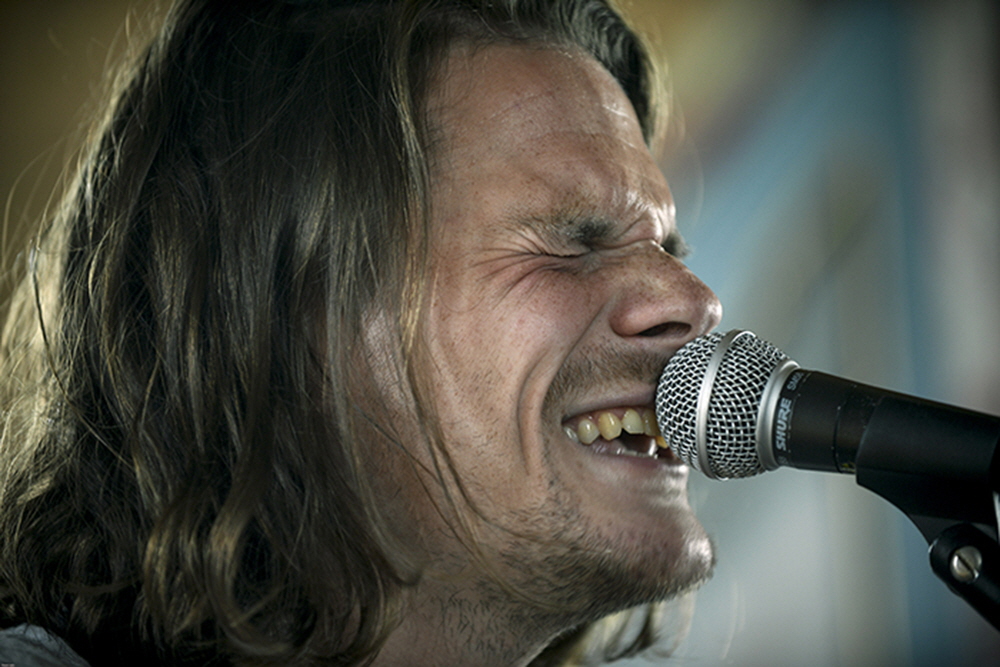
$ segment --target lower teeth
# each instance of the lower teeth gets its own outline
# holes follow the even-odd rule
[[[629,448],[617,440],[611,442],[601,439],[589,446],[596,449],[603,453],[619,456],[628,456],[640,458],[657,458],[656,454],[655,445],[645,452]]]

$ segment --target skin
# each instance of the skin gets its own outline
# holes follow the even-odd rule
[[[396,429],[410,456],[377,456],[383,497],[400,541],[415,545],[425,569],[407,601],[402,624],[391,636],[375,664],[524,665],[561,631],[620,609],[667,598],[698,584],[710,574],[713,558],[710,542],[686,502],[687,469],[671,456],[655,460],[608,455],[570,440],[563,432],[563,421],[597,409],[652,405],[657,374],[679,346],[717,326],[722,310],[714,294],[668,251],[677,243],[673,204],[667,184],[645,144],[631,104],[611,75],[587,55],[549,48],[495,45],[473,50],[456,47],[444,63],[429,109],[440,133],[434,152],[431,235],[432,276],[422,327],[426,365],[445,452],[467,502],[459,500],[455,516],[441,489],[459,494],[459,484],[446,472],[443,482],[434,474],[435,450],[414,426],[398,420]],[[474,549],[465,546],[459,518],[473,531]]]

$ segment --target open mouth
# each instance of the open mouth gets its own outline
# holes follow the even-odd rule
[[[563,422],[563,431],[569,439],[591,449],[596,453],[617,456],[628,456],[655,459],[674,460],[675,458],[661,434],[656,421],[653,409],[645,406],[631,407],[622,407],[599,410],[574,416]]]

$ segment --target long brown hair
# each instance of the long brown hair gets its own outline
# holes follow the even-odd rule
[[[143,656],[162,660],[251,664],[356,664],[372,657],[393,625],[400,593],[413,574],[391,547],[362,471],[357,419],[355,378],[365,374],[361,344],[366,312],[394,312],[393,335],[404,367],[411,363],[425,263],[429,135],[423,104],[435,68],[455,40],[538,42],[584,48],[615,76],[632,102],[648,141],[655,125],[650,62],[639,39],[604,0],[249,1],[189,0],[174,6],[158,36],[133,64],[87,154],[74,187],[31,251],[28,273],[11,305],[3,340],[4,398],[0,469],[0,624],[31,622],[57,631],[94,662]],[[582,629],[539,660],[551,665]]]

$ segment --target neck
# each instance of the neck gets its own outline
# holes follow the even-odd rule
[[[540,613],[534,614],[515,609],[516,605],[498,595],[460,586],[451,586],[425,580],[414,589],[403,611],[403,621],[393,632],[373,663],[373,667],[420,666],[458,666],[469,667],[507,665],[516,666],[527,665],[564,629],[555,620]]]

